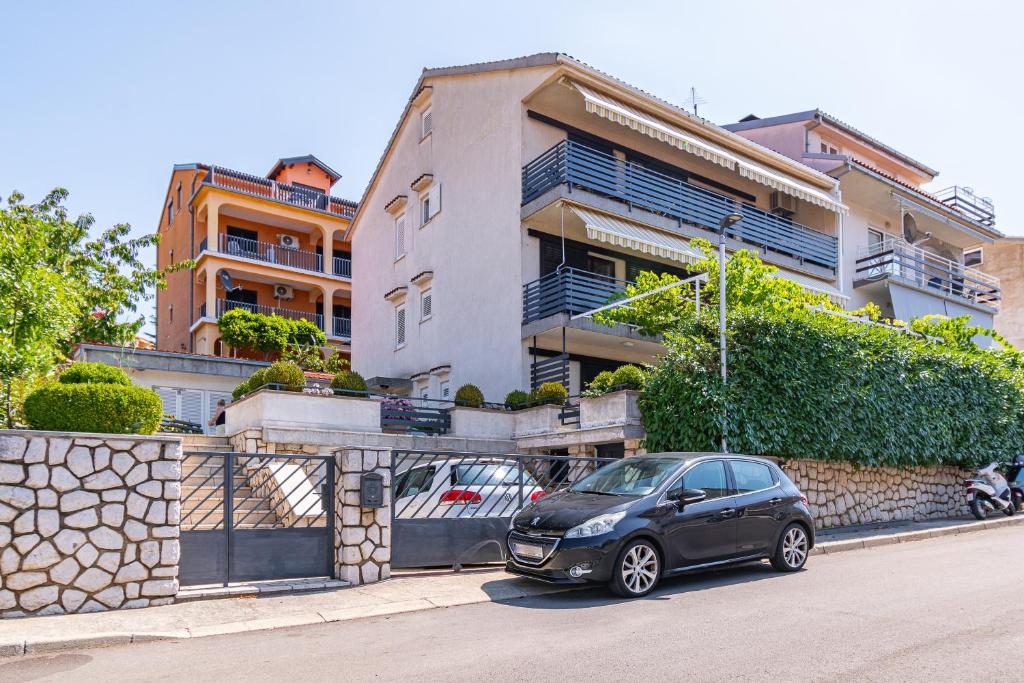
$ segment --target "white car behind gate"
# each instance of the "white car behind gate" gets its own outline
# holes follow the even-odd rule
[[[411,467],[396,475],[394,510],[396,518],[440,518],[501,517],[510,516],[533,501],[547,494],[528,471],[522,470],[522,484],[520,497],[520,471],[518,461],[501,459],[471,460],[447,459]]]

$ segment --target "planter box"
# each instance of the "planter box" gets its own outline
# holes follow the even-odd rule
[[[581,397],[580,402],[580,428],[584,429],[609,426],[628,425],[641,425],[641,416],[638,406],[638,400],[640,392],[632,390],[622,390],[595,397]]]
[[[516,438],[562,431],[564,427],[561,422],[560,416],[562,408],[556,405],[543,405],[517,411],[512,413],[515,417],[515,434]]]
[[[507,440],[511,439],[515,430],[516,421],[515,413],[494,409],[456,406],[450,409],[451,423],[451,430],[450,435],[456,437]]]
[[[292,427],[367,432],[381,432],[380,398],[317,395],[262,389],[228,405],[225,412],[226,435],[230,436],[249,429],[261,429],[267,427]]]

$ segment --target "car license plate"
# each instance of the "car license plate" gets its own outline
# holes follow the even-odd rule
[[[513,542],[512,545],[512,549],[515,554],[527,558],[541,560],[544,556],[543,548],[539,546]]]

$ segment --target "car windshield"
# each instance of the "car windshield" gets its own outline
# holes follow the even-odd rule
[[[493,464],[476,463],[454,465],[453,484],[484,486],[505,485],[519,485],[519,468],[513,464]],[[533,477],[524,469],[522,476],[524,486],[536,486],[537,484]]]
[[[672,458],[654,458],[630,457],[605,466],[577,482],[569,489],[575,492],[638,496],[648,495],[660,486],[679,466],[680,461]]]

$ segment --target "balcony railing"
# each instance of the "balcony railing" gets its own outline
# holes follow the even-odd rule
[[[349,338],[351,337],[351,319],[347,317],[333,316],[333,336]]]
[[[222,233],[218,238],[218,246],[220,251],[227,254],[275,264],[313,272],[322,272],[322,256],[315,252],[284,247],[278,244],[242,238]]]
[[[987,197],[981,197],[975,194],[972,188],[952,186],[935,193],[936,198],[943,203],[960,212],[970,219],[987,226],[993,226],[995,222],[995,214],[993,201]]]
[[[354,216],[356,206],[351,202],[331,196],[317,190],[296,185],[279,183],[269,179],[216,166],[212,166],[203,182],[208,185],[229,189],[256,197],[261,197],[350,219]]]
[[[526,204],[550,189],[562,184],[580,188],[715,232],[722,218],[737,210],[744,218],[729,229],[728,236],[772,252],[835,270],[838,262],[838,243],[836,238],[787,219],[702,188],[571,141],[562,141],[522,168],[522,203]]]
[[[323,316],[320,314],[283,308],[223,299],[217,299],[217,314],[218,318],[228,311],[238,308],[265,315],[275,315],[292,319],[305,319],[323,330]]]
[[[351,258],[333,257],[333,273],[338,276],[351,278]]]
[[[929,253],[898,238],[890,238],[859,251],[854,278],[857,287],[868,282],[887,278],[907,283],[918,287],[932,289],[941,294],[997,308],[1001,297],[1000,284],[997,278],[949,259]]]
[[[629,282],[570,268],[565,268],[523,285],[523,324],[546,318],[553,315],[563,313],[574,315],[586,312],[607,304],[612,298],[624,291]]]

